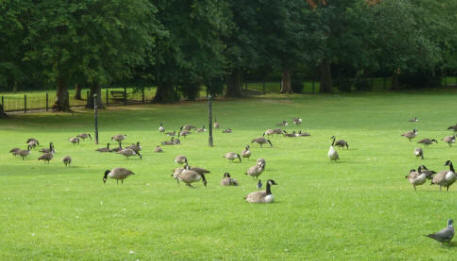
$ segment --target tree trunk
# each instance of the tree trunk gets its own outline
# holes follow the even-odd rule
[[[326,59],[324,59],[320,65],[320,93],[331,93],[332,91],[332,78],[330,64],[328,60]]]
[[[241,75],[241,71],[238,69],[234,69],[229,76],[227,80],[227,86],[226,97],[242,97],[242,92]]]
[[[399,72],[400,72],[399,70],[395,70],[392,75],[392,76],[391,80],[392,78],[391,89],[394,90],[400,89],[399,88],[399,81],[398,76],[399,78]]]
[[[62,79],[58,79],[57,84],[57,95],[55,103],[52,108],[53,108],[53,111],[62,111],[67,112],[71,111],[69,101],[69,97],[68,88],[65,81]]]
[[[170,103],[177,102],[179,99],[174,87],[170,84],[165,84],[163,83],[158,85],[156,93],[154,99],[151,101],[154,103]]]
[[[289,69],[284,69],[282,75],[281,88],[280,93],[293,93],[293,91],[291,85],[291,73]]]
[[[7,116],[7,115],[4,111],[3,104],[0,104],[0,118],[6,118]]]
[[[101,91],[100,85],[96,84],[90,86],[89,97],[87,98],[86,107],[86,108],[91,109],[95,108],[94,107],[94,94],[97,94],[97,105],[98,109],[103,109],[104,107],[102,100]]]
[[[74,98],[78,100],[82,100],[81,94],[82,88],[83,87],[79,84],[75,84],[75,94]]]

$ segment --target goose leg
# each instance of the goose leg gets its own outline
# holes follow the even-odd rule
[[[118,179],[116,179],[117,185],[118,183]]]
[[[417,186],[413,185],[415,191],[416,191],[416,187]]]

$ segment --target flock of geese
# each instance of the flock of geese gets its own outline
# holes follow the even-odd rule
[[[417,186],[423,185],[427,180],[431,180],[431,184],[437,185],[441,188],[446,186],[446,191],[457,179],[457,175],[451,161],[447,160],[444,165],[450,168],[439,172],[428,169],[423,163],[417,170],[411,169],[406,177],[416,191]],[[207,186],[206,174],[210,173],[208,169],[189,165],[189,159],[184,155],[177,155],[174,160],[180,167],[174,169],[171,175],[178,184],[182,181],[186,186],[194,188],[193,183],[202,182],[205,187]],[[128,158],[133,156],[142,158],[140,141],[122,148],[122,143],[126,138],[127,134],[117,134],[110,138],[119,145],[115,148],[110,148],[110,142],[104,147],[95,150],[102,153],[114,152]],[[204,125],[200,128],[187,124],[180,127],[178,131],[166,132],[165,126],[161,122],[158,131],[171,138],[161,142],[162,147],[182,144],[180,138],[185,137],[195,132],[199,133],[208,131]],[[262,136],[252,139],[250,144],[257,144],[261,147],[267,144],[273,148],[273,144],[269,138],[273,135],[281,135],[285,137],[307,137],[312,135],[307,132],[295,131],[290,133],[281,128],[265,130]],[[275,202],[271,187],[278,184],[272,179],[267,179],[265,191],[255,191],[248,194],[243,198],[250,203],[270,203]],[[110,178],[122,183],[125,179],[134,174],[131,170],[119,167],[104,171],[103,180],[104,184]],[[261,189],[263,184],[259,178],[266,168],[266,160],[260,157],[254,166],[248,168],[244,174],[257,179],[257,190]],[[336,147],[349,149],[349,143],[345,140],[338,140],[332,135],[328,156],[329,160],[336,162],[341,158]],[[425,235],[442,243],[451,241],[454,235],[453,222],[450,218],[447,227],[437,233]],[[30,155],[30,151],[40,145],[39,141],[33,137],[26,140],[27,149],[14,148],[9,151],[15,156],[19,156],[23,159]],[[244,159],[249,159],[252,154],[250,145],[246,145],[241,153],[233,152],[226,152],[223,157],[232,162],[240,162]],[[53,142],[49,142],[49,147],[40,149],[41,155],[37,158],[48,163],[53,159],[56,152]],[[220,182],[221,186],[238,186],[239,182],[231,176],[229,172],[225,172]],[[88,133],[82,133],[70,138],[69,142],[75,145],[93,137]],[[406,132],[400,135],[411,141],[417,137],[419,131],[415,128],[411,131]],[[436,139],[425,138],[420,140],[418,144],[428,146],[439,143]],[[443,137],[442,141],[452,146],[456,139],[456,135]],[[413,152],[416,157],[424,159],[424,148],[415,148]],[[71,156],[67,155],[61,159],[65,166],[70,166],[72,162]],[[302,122],[301,118],[293,118],[292,123],[299,126]],[[163,148],[159,145],[155,147],[154,152],[159,153],[163,152]],[[284,127],[289,125],[288,121],[282,121],[276,126]],[[457,133],[457,124],[447,128]],[[222,129],[222,133],[232,133],[232,128]],[[220,126],[216,118],[213,127],[219,130]],[[410,122],[418,122],[417,116],[410,120]]]

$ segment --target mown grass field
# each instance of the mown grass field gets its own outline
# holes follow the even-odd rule
[[[215,148],[207,147],[207,133],[194,133],[182,140],[182,145],[165,147],[162,154],[152,152],[155,146],[167,138],[157,131],[160,121],[170,131],[184,124],[207,125],[207,106],[206,102],[163,105],[112,107],[100,114],[100,146],[88,141],[78,145],[71,145],[67,139],[81,132],[91,132],[93,125],[93,115],[86,111],[69,114],[37,114],[15,115],[0,123],[0,260],[261,260],[457,260],[457,245],[443,246],[422,235],[443,229],[448,218],[457,218],[457,186],[452,186],[449,192],[440,192],[438,187],[425,184],[415,192],[404,176],[422,163],[437,171],[445,169],[444,162],[450,158],[457,164],[457,147],[450,148],[440,140],[451,133],[445,128],[456,123],[456,92],[429,92],[425,93],[337,96],[283,96],[271,95],[253,99],[215,101],[214,112],[222,127],[234,129],[232,134],[222,134],[220,129],[215,131]],[[297,115],[304,119],[302,125],[285,127],[290,131],[300,129],[310,132],[313,136],[301,138],[272,137],[273,148],[252,146],[253,158],[241,163],[230,163],[221,156],[227,151],[241,152],[245,145],[282,120],[290,120]],[[242,198],[248,193],[256,190],[256,181],[243,173],[261,157],[266,158],[267,166],[260,179],[273,178],[279,185],[272,188],[276,203],[256,205],[246,203]],[[172,161],[179,154],[187,155],[191,165],[210,169],[207,189],[199,182],[194,190],[178,183],[169,176],[177,164]],[[104,146],[115,133],[128,134],[127,143],[142,142],[144,159],[125,159],[122,155],[95,153],[96,148]],[[24,161],[9,154],[9,149],[24,145],[28,137],[36,137],[45,147],[50,140],[54,142],[57,153],[49,165],[37,160],[39,154],[36,150]],[[119,166],[136,172],[121,185],[112,180],[102,184],[103,170]],[[328,161],[327,154],[332,134],[350,143],[350,150],[340,150],[341,161],[336,163]],[[426,148],[423,162],[412,155],[418,140],[426,137],[439,139],[439,143]],[[226,170],[241,183],[240,187],[221,187],[219,183]],[[417,139],[411,142],[399,135],[415,127],[420,131]],[[67,169],[59,160],[66,155],[73,156],[73,165]],[[414,116],[420,117],[418,123],[407,122]]]

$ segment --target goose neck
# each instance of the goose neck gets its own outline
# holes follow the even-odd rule
[[[271,191],[271,185],[268,181],[266,187],[266,193],[267,195],[271,195],[272,194]]]

